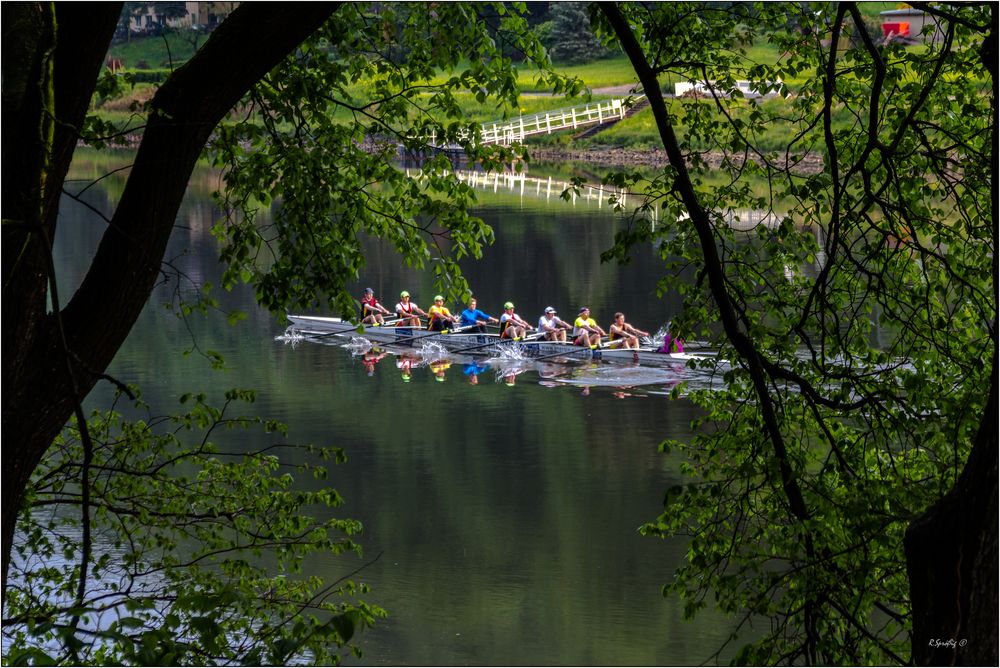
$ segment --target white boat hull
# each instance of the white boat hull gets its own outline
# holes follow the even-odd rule
[[[515,349],[524,357],[553,359],[584,360],[590,359],[641,364],[685,364],[691,360],[712,359],[711,355],[695,353],[663,353],[651,348],[630,349],[626,348],[584,348],[571,343],[531,340],[514,342],[508,339],[500,339],[499,335],[467,332],[431,332],[413,327],[372,327],[334,318],[315,316],[289,315],[294,332],[307,336],[320,337],[337,336],[347,338],[361,336],[375,343],[399,346],[419,346],[425,343],[435,343],[456,354],[493,356]]]
[[[627,349],[601,347],[593,349],[577,346],[571,343],[531,340],[521,341],[501,340],[497,334],[472,333],[459,331],[440,333],[412,327],[379,326],[360,326],[351,322],[329,317],[289,315],[293,330],[303,335],[324,337],[328,336],[363,337],[373,342],[401,346],[418,346],[427,343],[437,343],[453,353],[492,356],[515,347],[524,357],[580,360],[593,359],[644,364],[685,363],[691,360],[702,360],[712,356],[698,353],[664,353],[651,348]]]

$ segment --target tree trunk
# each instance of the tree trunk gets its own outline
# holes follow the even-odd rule
[[[918,665],[998,665],[998,486],[997,385],[996,362],[994,358],[992,379],[987,408],[980,425],[971,454],[959,479],[948,495],[910,525],[904,539],[913,619],[913,662]]]
[[[988,400],[970,455],[955,486],[948,495],[911,523],[904,540],[913,619],[912,661],[918,665],[997,665],[1000,654],[998,650],[998,506],[998,473],[997,356],[994,352]],[[997,118],[996,92],[998,7],[991,6],[992,26],[981,47],[980,56],[994,83],[992,146],[996,146]],[[993,183],[1000,177],[1000,169],[994,156],[991,164]],[[996,198],[991,203],[990,219],[996,224]],[[993,253],[994,278],[997,274],[997,256]],[[994,302],[998,290],[994,284]],[[997,330],[995,319],[991,331]]]
[[[49,297],[49,260],[62,188],[97,79],[121,9],[121,4],[57,3],[3,3],[4,29],[19,37],[3,41],[3,100],[4,136],[2,161],[3,243],[3,378],[2,531],[3,581],[4,587],[17,510],[21,507],[24,486],[55,433],[42,445],[34,445],[26,435],[33,427],[56,422],[65,423],[70,413],[48,401],[66,377],[65,355],[36,352],[59,350],[47,305]]]
[[[16,127],[5,127],[7,137],[17,137],[28,155],[4,144],[3,164],[4,272],[3,297],[3,467],[2,514],[4,587],[6,580],[16,520],[30,476],[74,410],[108,366],[131,329],[151,293],[189,176],[213,128],[251,87],[335,12],[337,3],[245,3],[235,10],[188,63],[173,73],[153,97],[149,119],[125,189],[81,287],[60,314],[46,313],[48,257],[62,183],[76,144],[77,131],[91,97],[121,7],[98,12],[90,4],[56,3],[60,29],[55,30],[54,95],[57,125],[66,131],[56,135],[45,190],[33,186],[46,176],[41,159],[26,165],[44,119],[41,82],[46,49],[45,5],[23,5],[20,17],[38,28],[18,63],[4,57],[4,112],[8,112],[7,84],[22,65],[28,65],[17,105]],[[24,223],[9,227],[8,219]],[[72,16],[71,7],[83,7]]]

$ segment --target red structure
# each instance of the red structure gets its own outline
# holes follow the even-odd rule
[[[910,37],[910,26],[909,22],[886,22],[881,25],[883,33],[883,38],[886,40],[902,37]]]

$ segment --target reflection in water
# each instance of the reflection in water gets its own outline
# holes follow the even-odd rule
[[[480,374],[484,373],[490,369],[490,365],[486,363],[480,363],[476,361],[474,361],[463,364],[463,372],[471,385],[478,385],[478,378]]]
[[[341,344],[353,357],[361,359],[369,377],[375,376],[375,364],[391,353],[396,356],[396,368],[402,372],[404,382],[410,382],[414,370],[426,366],[437,382],[444,382],[448,370],[454,365],[461,365],[463,374],[471,385],[478,385],[480,375],[492,369],[495,373],[495,381],[513,388],[522,374],[534,375],[539,385],[552,388],[581,385],[586,396],[592,387],[618,388],[615,398],[645,397],[649,392],[666,393],[683,384],[683,390],[723,388],[719,364],[706,367],[681,361],[650,366],[627,362],[579,361],[568,358],[564,362],[540,361],[522,355],[517,348],[504,349],[495,357],[485,358],[451,353],[437,343],[424,342],[418,349],[385,346],[377,347],[362,337],[353,337],[350,342]],[[275,338],[295,347],[303,338],[280,336]],[[634,393],[622,390],[641,388]]]

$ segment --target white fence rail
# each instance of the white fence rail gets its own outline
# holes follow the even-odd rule
[[[483,190],[491,190],[495,193],[504,192],[541,199],[561,199],[563,191],[570,190],[568,202],[574,205],[578,202],[595,204],[599,209],[606,205],[610,207],[609,198],[614,197],[622,206],[626,206],[630,196],[635,203],[640,203],[641,199],[620,188],[609,188],[598,185],[584,184],[579,188],[579,194],[573,189],[572,183],[550,177],[544,178],[529,177],[525,173],[505,172],[488,172],[469,170],[454,170],[455,177],[473,188]],[[407,168],[404,173],[411,178],[421,178],[421,171]]]
[[[485,123],[480,126],[481,143],[486,144],[497,144],[507,146],[523,142],[525,137],[602,124],[623,119],[629,108],[643,98],[643,94],[627,98],[620,98],[525,116]],[[436,133],[432,133],[430,139],[432,145],[437,146]]]

